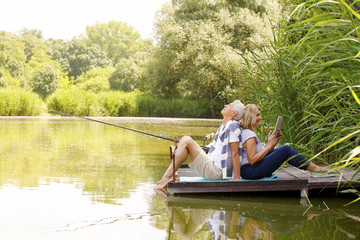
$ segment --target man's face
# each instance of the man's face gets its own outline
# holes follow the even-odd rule
[[[235,112],[235,111],[232,110],[234,103],[235,102],[231,103],[226,105],[225,104],[223,110],[221,112],[224,117],[229,116],[229,117],[233,117]]]

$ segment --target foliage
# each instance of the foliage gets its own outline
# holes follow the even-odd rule
[[[48,109],[70,114],[84,116],[134,116],[136,112],[136,97],[139,93],[135,92],[131,93],[115,92],[103,92],[99,94],[95,94],[94,92],[82,90],[76,87],[69,89],[59,89],[47,99],[47,103]]]
[[[33,52],[33,51],[35,48],[44,44],[43,40],[37,36],[32,35],[37,33],[33,32],[35,33],[28,32],[28,30],[24,30],[20,38],[19,36],[19,39],[25,46],[24,52],[26,56],[26,62],[29,62],[34,53]]]
[[[26,57],[24,51],[25,47],[23,43],[17,40],[16,42],[17,36],[11,34],[4,31],[0,31],[0,86],[3,87],[9,87],[7,86],[18,87],[20,82],[19,77],[23,74],[24,70],[25,63]]]
[[[111,90],[110,89],[109,78],[112,73],[113,73],[115,69],[113,67],[109,66],[105,68],[100,68],[92,69],[81,75],[76,79],[75,83],[80,89],[92,91],[96,93],[98,92]]]
[[[59,82],[62,75],[62,69],[59,63],[51,59],[51,58],[47,53],[47,48],[44,42],[30,49],[31,50],[31,56],[28,61],[25,67],[25,78],[21,85],[26,89],[32,88],[30,89],[44,97],[45,97],[54,92],[59,86]]]
[[[39,39],[43,39],[42,32],[42,30],[38,29],[31,29],[23,28],[20,32],[20,34],[21,36],[30,35],[35,37]]]
[[[273,123],[278,115],[285,115],[284,128],[284,141],[296,143],[309,153],[315,154],[326,148],[329,144],[345,137],[345,139],[327,150],[322,152],[321,158],[329,162],[336,161],[347,155],[359,143],[359,108],[353,95],[360,95],[358,84],[360,64],[359,57],[359,33],[360,19],[349,10],[349,5],[342,0],[336,1],[326,1],[304,2],[291,7],[293,11],[289,17],[290,21],[283,23],[285,25],[277,36],[272,49],[268,51],[267,59],[263,59],[253,54],[253,61],[249,61],[249,66],[257,65],[256,70],[250,71],[250,75],[256,76],[253,81],[253,89],[258,97],[257,101],[261,106],[264,114]],[[349,134],[353,137],[346,138]]]
[[[49,49],[48,53],[53,57],[51,58],[59,62],[64,71],[68,72],[68,77],[75,79],[83,73],[95,68],[104,68],[112,65],[111,60],[107,57],[105,52],[98,45],[91,42],[85,39],[75,39],[70,41],[56,40],[51,39],[46,42]]]
[[[57,70],[57,69],[50,65],[49,65],[39,68],[34,71],[32,79],[32,87],[34,92],[39,94],[43,96],[46,96],[54,92],[59,86],[59,76]]]
[[[107,23],[101,23],[97,22],[94,26],[87,26],[86,31],[87,37],[94,43],[100,46],[102,50],[106,53],[109,58],[113,63],[115,65],[119,63],[120,59],[124,58],[128,58],[138,51],[142,48],[144,43],[141,39],[140,33],[131,26],[124,22],[111,21]]]
[[[128,59],[122,58],[116,66],[116,68],[109,78],[109,82],[111,90],[118,90],[128,92],[132,91],[138,88],[140,83],[141,77],[143,70],[137,65],[133,59]]]
[[[191,118],[202,118],[211,117],[211,113],[208,101],[205,100],[197,101],[182,99],[166,99],[145,95],[140,95],[137,99],[137,116],[156,117],[168,117]]]
[[[137,91],[136,91],[129,93],[117,91],[111,91],[109,92],[105,92],[101,93],[99,97],[99,101],[101,102],[102,110],[103,110],[102,115],[105,116],[134,116],[138,113],[138,109],[137,98],[141,93]]]
[[[54,110],[69,114],[84,116],[128,116],[151,117],[177,117],[200,118],[209,117],[211,114],[209,104],[206,100],[196,101],[181,99],[164,99],[152,96],[144,95],[138,91],[128,92],[112,91],[102,92],[97,94],[74,87],[70,89],[59,89],[47,99],[47,106],[49,110]]]
[[[7,88],[5,89],[0,89],[0,116],[29,116],[40,115],[43,104],[42,100],[40,98],[36,93],[28,92],[21,88]]]
[[[241,54],[246,54],[247,49],[254,49],[254,46],[265,46],[272,36],[270,20],[277,22],[278,16],[277,12],[280,8],[276,1],[258,2],[246,1],[247,4],[238,4],[234,2],[203,0],[199,1],[189,0],[177,0],[169,4],[165,4],[159,13],[155,25],[157,35],[158,47],[151,63],[149,87],[156,94],[167,97],[179,95],[198,99],[203,98],[211,100],[219,93],[223,92],[228,88],[242,88],[244,84],[241,78],[243,70]],[[228,96],[222,95],[224,101],[228,101]],[[214,117],[216,112],[212,109]]]
[[[47,98],[47,106],[49,110],[54,110],[62,112],[69,114],[87,116],[97,116],[101,115],[101,111],[97,98],[96,94],[90,91],[82,90],[76,87],[69,89],[59,89]]]

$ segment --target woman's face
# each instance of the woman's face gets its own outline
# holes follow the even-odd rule
[[[262,119],[261,115],[261,111],[258,109],[255,111],[256,115],[256,121],[254,125],[254,127],[255,127],[259,126]]]

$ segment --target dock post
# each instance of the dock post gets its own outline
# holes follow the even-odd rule
[[[309,189],[305,188],[301,190],[301,198],[303,199],[304,198],[308,198],[308,190]]]
[[[176,180],[176,176],[175,171],[176,173],[175,166],[175,154],[173,154],[172,164],[173,168],[173,182],[177,181]]]
[[[173,182],[177,181],[176,180],[176,176],[175,161],[175,152],[177,148],[177,142],[178,142],[176,137],[175,136],[174,142],[174,146],[171,151],[172,157],[171,155],[173,170]]]

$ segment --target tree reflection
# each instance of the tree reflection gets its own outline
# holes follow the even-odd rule
[[[359,232],[357,231],[360,227],[359,217],[354,216],[350,217],[346,215],[343,211],[336,211],[326,212],[322,209],[304,206],[299,203],[290,202],[290,204],[276,203],[272,201],[261,203],[250,200],[244,201],[236,201],[223,198],[172,197],[168,198],[165,192],[161,191],[157,191],[158,195],[169,215],[169,224],[168,239],[177,239],[171,235],[173,232],[182,237],[188,239],[197,239],[201,236],[202,239],[267,239],[345,239],[351,236],[354,238],[359,237]],[[350,222],[353,224],[349,227]]]

